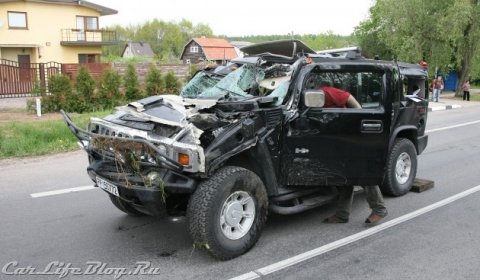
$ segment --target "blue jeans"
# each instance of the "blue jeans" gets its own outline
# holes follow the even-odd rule
[[[432,101],[438,102],[439,100],[440,95],[441,91],[441,89],[433,89],[433,92]]]

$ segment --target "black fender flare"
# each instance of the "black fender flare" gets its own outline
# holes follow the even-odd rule
[[[419,152],[417,139],[418,135],[418,129],[416,126],[412,125],[404,125],[396,128],[394,130],[389,140],[388,147],[388,151],[390,152],[393,146],[395,139],[397,139],[402,134],[402,138],[406,138],[410,140],[414,145],[418,155]]]
[[[221,167],[227,162],[242,154],[246,154],[248,158],[258,164],[258,169],[250,167],[251,171],[255,172],[262,180],[266,188],[269,195],[276,194],[277,192],[278,183],[274,166],[272,160],[270,152],[267,145],[266,140],[270,134],[275,130],[273,129],[269,130],[263,129],[252,139],[244,142],[236,148],[229,151],[212,160],[212,161],[207,168],[206,172],[207,176],[211,176],[215,171]],[[243,167],[248,169],[247,166],[241,166]],[[254,160],[260,158],[263,160]]]

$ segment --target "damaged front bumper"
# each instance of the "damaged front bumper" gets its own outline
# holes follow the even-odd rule
[[[193,193],[197,185],[197,181],[184,175],[168,169],[157,169],[149,170],[150,174],[154,172],[158,174],[158,178],[154,179],[157,183],[152,182],[146,185],[146,176],[141,176],[134,174],[125,174],[119,175],[119,173],[112,169],[110,162],[96,161],[92,161],[87,170],[89,177],[95,182],[97,187],[99,187],[111,195],[115,195],[140,211],[155,216],[163,216],[168,215],[166,211],[168,196],[172,195]]]
[[[198,183],[197,179],[189,175],[184,166],[170,158],[154,143],[143,139],[107,136],[90,132],[77,127],[66,113],[61,112],[68,127],[78,139],[81,146],[88,153],[90,164],[87,170],[89,177],[95,182],[96,186],[101,188],[111,195],[116,196],[143,212],[156,216],[162,216],[166,214],[166,206],[169,195],[193,193]]]

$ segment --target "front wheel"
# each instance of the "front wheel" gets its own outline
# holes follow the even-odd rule
[[[401,196],[410,191],[417,172],[417,156],[415,147],[410,140],[404,138],[400,138],[395,140],[394,144],[388,158],[383,183],[381,187],[382,192],[388,195],[395,196]]]
[[[266,191],[262,181],[255,173],[244,168],[232,166],[227,166],[220,169],[208,179],[201,183],[191,198],[187,210],[188,231],[195,245],[205,248],[215,257],[222,260],[232,259],[245,253],[256,243],[260,236],[267,217],[268,199]]]

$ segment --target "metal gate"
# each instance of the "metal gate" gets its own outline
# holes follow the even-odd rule
[[[62,64],[54,62],[42,63],[19,63],[15,61],[0,59],[0,98],[15,97],[28,97],[34,95],[33,91],[35,83],[36,83],[43,88],[47,89],[48,78],[53,75],[61,74],[61,66]]]

